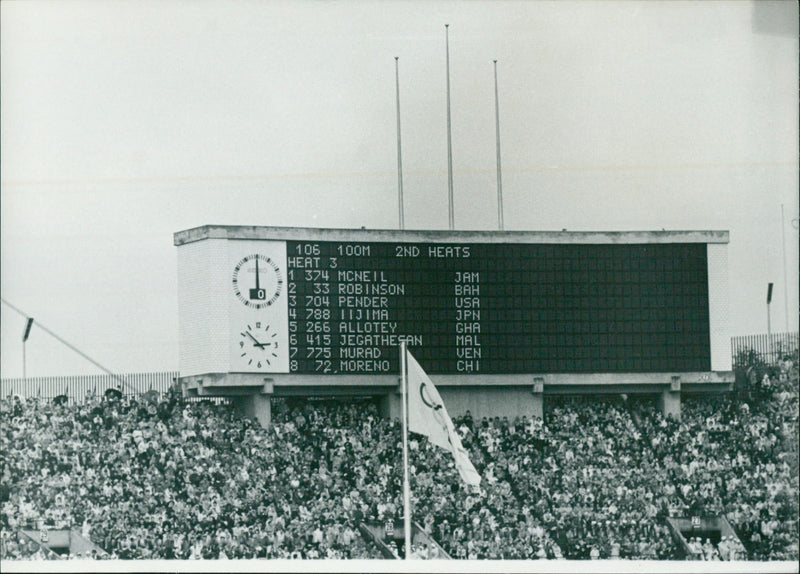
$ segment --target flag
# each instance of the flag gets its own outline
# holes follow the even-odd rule
[[[481,480],[480,476],[471,462],[467,452],[464,448],[439,394],[433,383],[409,351],[407,357],[408,401],[408,430],[427,436],[432,443],[451,452],[454,457],[456,467],[462,479],[469,485],[478,486]]]

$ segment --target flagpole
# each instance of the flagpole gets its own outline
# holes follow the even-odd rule
[[[397,118],[397,146],[398,168],[398,191],[399,213],[399,224],[400,230],[404,230],[404,216],[403,193],[402,165],[401,144],[401,132],[400,109],[399,74],[399,67],[398,63],[399,57],[395,57],[396,71],[396,96]]]
[[[403,489],[404,511],[404,548],[405,560],[409,560],[411,552],[411,523],[410,500],[410,493],[408,455],[408,432],[407,367],[407,359],[406,342],[400,342],[400,350],[402,399],[403,435]]]
[[[449,49],[449,24],[446,24],[446,60],[447,82],[447,135],[448,157],[448,199],[449,229],[454,230],[454,211],[453,188],[453,172],[451,132],[450,90],[450,72]]]
[[[495,109],[496,121],[496,133],[497,189],[498,213],[498,227],[500,231],[504,230],[503,211],[501,168],[500,138],[499,115],[499,103],[497,77],[497,60],[493,60],[494,66]]]

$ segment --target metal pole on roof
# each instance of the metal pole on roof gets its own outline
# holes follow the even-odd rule
[[[497,190],[498,212],[498,228],[500,231],[504,230],[503,205],[501,169],[501,163],[499,115],[499,102],[497,76],[497,60],[493,60],[494,66],[495,109],[496,121],[496,152],[497,174]]]
[[[398,193],[399,215],[399,226],[400,230],[404,230],[404,210],[403,189],[402,166],[401,139],[400,101],[399,80],[399,67],[398,63],[399,57],[395,57],[396,79],[396,104],[397,126],[397,141],[398,175]]]
[[[454,229],[454,210],[453,187],[453,172],[452,149],[451,126],[450,88],[450,73],[449,50],[449,24],[446,24],[446,60],[447,82],[447,139],[448,161],[448,204],[449,226],[450,231]]]

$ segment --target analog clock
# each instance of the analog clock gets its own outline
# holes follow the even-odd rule
[[[239,300],[249,307],[259,309],[272,305],[279,297],[283,286],[283,280],[278,265],[267,256],[258,254],[253,254],[245,257],[236,264],[233,272],[232,281],[235,294]]]
[[[260,321],[251,321],[239,333],[238,347],[241,360],[245,362],[247,366],[256,369],[265,369],[278,359],[278,333],[270,329],[270,325]]]

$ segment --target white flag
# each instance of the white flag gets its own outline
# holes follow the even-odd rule
[[[479,486],[481,478],[469,459],[468,453],[464,448],[437,390],[430,379],[411,354],[407,351],[408,405],[408,430],[427,436],[432,443],[451,452],[454,457],[456,466],[462,479],[469,485]]]

